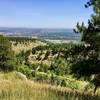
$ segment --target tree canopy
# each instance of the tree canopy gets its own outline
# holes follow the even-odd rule
[[[72,74],[73,73],[80,78],[81,77],[86,76],[84,77],[89,77],[93,75],[95,76],[93,80],[95,80],[94,84],[95,82],[95,85],[97,85],[96,83],[99,83],[98,86],[100,85],[100,82],[98,82],[94,79],[99,79],[95,77],[99,77],[100,79],[100,0],[90,0],[85,6],[87,9],[90,6],[92,6],[94,12],[95,13],[91,15],[91,19],[88,20],[88,26],[85,26],[83,21],[82,24],[77,23],[77,30],[76,28],[75,32],[83,34],[82,35],[81,42],[82,40],[85,44],[84,49],[79,52],[77,56],[77,60],[75,57],[76,60],[73,65],[71,69],[72,70]],[[91,81],[91,78],[90,79]]]

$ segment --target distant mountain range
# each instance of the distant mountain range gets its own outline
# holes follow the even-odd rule
[[[26,37],[38,38],[43,39],[50,39],[57,40],[55,39],[62,40],[79,40],[80,38],[80,34],[77,34],[73,32],[73,29],[51,29],[47,28],[49,29],[45,28],[44,29],[40,28],[14,28],[0,27],[0,34],[2,34],[7,36],[11,36]]]

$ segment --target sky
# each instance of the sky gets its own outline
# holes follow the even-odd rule
[[[0,27],[19,27],[36,28],[74,28],[77,22],[83,22],[87,23],[87,21],[92,13],[92,9],[91,8],[87,9],[84,6],[84,4],[89,0],[0,0]]]

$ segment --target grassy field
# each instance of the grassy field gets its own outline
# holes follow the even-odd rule
[[[97,95],[90,94],[88,93],[84,93],[80,92],[65,88],[58,86],[53,86],[46,84],[35,82],[28,80],[23,79],[23,77],[17,74],[19,73],[15,72],[12,72],[10,73],[0,73],[0,100],[100,100],[100,97]]]

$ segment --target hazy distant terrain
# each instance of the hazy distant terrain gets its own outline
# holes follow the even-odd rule
[[[33,28],[8,28],[0,27],[0,34],[3,34],[7,36],[13,36],[26,37],[30,37],[43,39],[58,40],[79,40],[80,38],[80,34],[77,34],[73,32],[73,29],[47,29]]]

